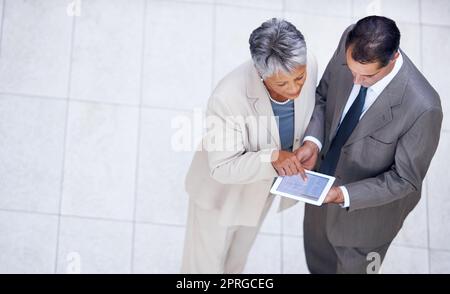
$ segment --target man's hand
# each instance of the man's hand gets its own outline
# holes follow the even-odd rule
[[[310,141],[305,141],[301,147],[294,151],[295,154],[297,158],[305,169],[312,170],[316,164],[319,154],[319,150],[318,146],[314,143]]]
[[[337,187],[332,187],[327,194],[327,195],[325,198],[323,203],[333,203],[340,204],[344,203],[344,195],[341,188]]]
[[[305,171],[297,157],[294,153],[286,151],[281,150],[277,150],[272,153],[272,164],[275,169],[280,176],[291,176],[299,173],[301,177],[305,180],[307,179]]]

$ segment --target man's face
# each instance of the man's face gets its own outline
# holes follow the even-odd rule
[[[352,73],[353,77],[353,81],[355,84],[359,84],[367,88],[373,85],[391,72],[399,55],[398,51],[385,67],[380,67],[380,62],[369,63],[363,64],[354,60],[351,55],[352,46],[351,46],[346,50],[346,55],[347,65]]]

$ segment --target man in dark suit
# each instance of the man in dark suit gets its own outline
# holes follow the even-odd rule
[[[400,33],[394,21],[381,16],[370,16],[360,20],[345,31],[335,52],[328,64],[316,92],[316,105],[301,148],[295,152],[306,168],[315,168],[320,172],[336,177],[335,185],[328,194],[323,205],[319,207],[306,204],[304,220],[304,238],[305,252],[309,270],[313,273],[362,273],[375,272],[379,269],[371,267],[373,261],[381,263],[390,244],[402,226],[404,220],[420,199],[422,183],[438,144],[442,120],[442,110],[439,96],[403,51],[399,49]]]

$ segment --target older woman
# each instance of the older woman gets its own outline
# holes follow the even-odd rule
[[[203,142],[203,148],[196,152],[186,178],[186,190],[190,196],[188,217],[182,268],[182,273],[241,273],[244,269],[247,258],[258,231],[274,198],[269,192],[274,179],[278,175],[304,175],[303,167],[296,156],[295,151],[300,145],[314,108],[317,65],[313,56],[307,53],[304,37],[292,24],[284,20],[274,18],[265,22],[252,32],[249,41],[252,60],[241,65],[222,79],[210,97],[207,110],[208,130]],[[296,204],[293,200],[281,199],[279,211]]]

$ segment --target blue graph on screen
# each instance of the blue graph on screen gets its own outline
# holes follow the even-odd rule
[[[315,200],[319,199],[322,192],[328,183],[328,179],[326,178],[311,174],[307,174],[307,181],[305,182],[299,175],[289,176],[284,176],[281,182],[277,189],[280,192],[287,193],[293,195],[302,195]]]

